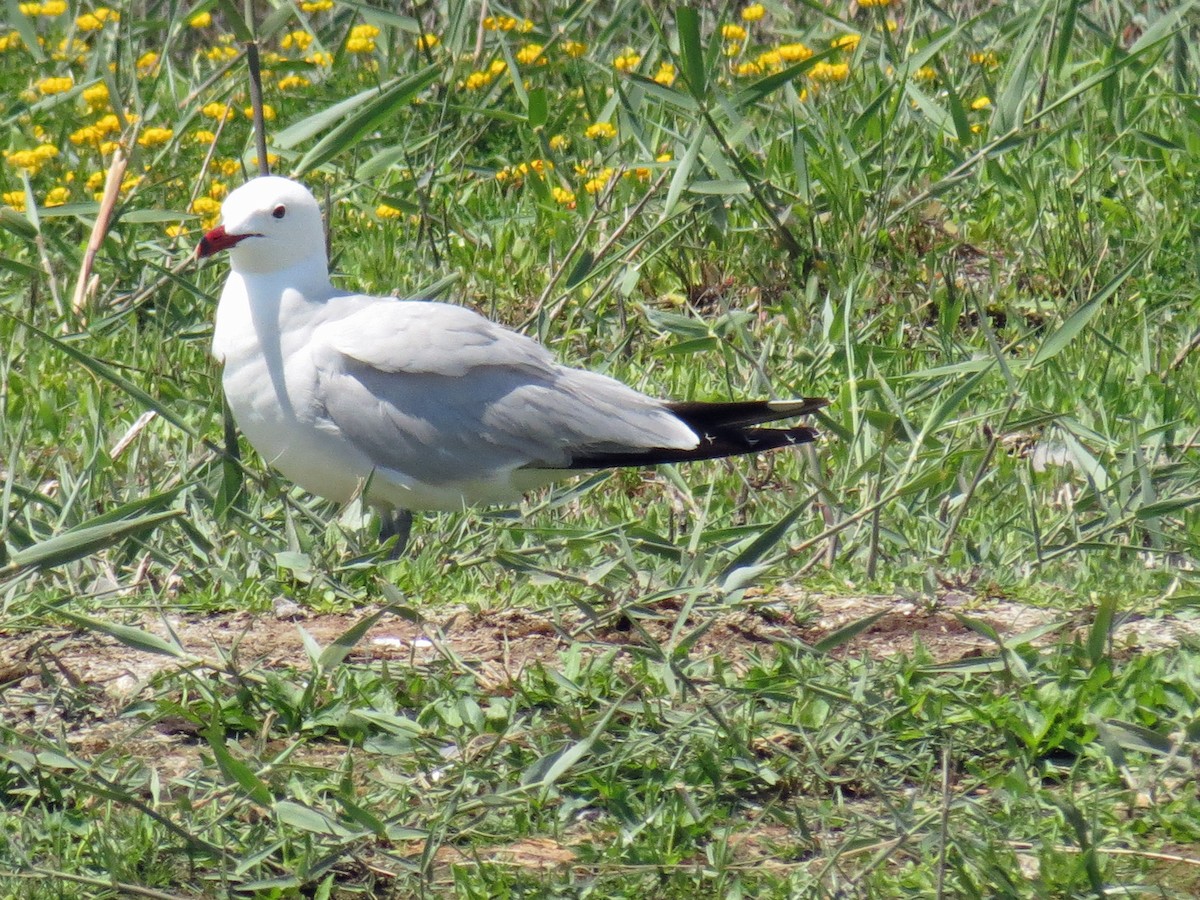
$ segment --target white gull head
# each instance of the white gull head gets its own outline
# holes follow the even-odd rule
[[[269,275],[302,265],[312,268],[318,261],[327,272],[324,231],[319,207],[313,195],[300,183],[278,176],[263,176],[251,180],[229,194],[222,206],[221,224],[204,235],[195,251],[199,257],[207,257],[223,250],[229,250],[231,267],[234,272],[245,275]]]

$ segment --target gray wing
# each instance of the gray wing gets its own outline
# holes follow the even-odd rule
[[[317,328],[311,346],[318,373],[317,397],[329,422],[380,467],[393,469],[431,484],[444,484],[526,468],[569,469],[575,457],[663,447],[685,449],[697,446],[698,436],[660,402],[605,376],[560,366],[545,348],[464,308],[438,303],[382,300],[344,319]]]

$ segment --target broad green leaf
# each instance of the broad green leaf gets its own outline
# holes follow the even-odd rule
[[[680,59],[682,74],[686,85],[694,98],[702,103],[707,92],[704,52],[700,29],[700,14],[695,8],[688,6],[679,6],[675,15],[680,47]]]
[[[280,822],[305,832],[328,835],[343,839],[354,837],[356,833],[346,828],[327,814],[291,800],[281,800],[273,804],[274,813]]]
[[[855,637],[868,629],[890,612],[884,609],[857,620],[832,632],[822,639],[814,644],[814,650],[820,653],[827,653],[842,646],[850,641]]]
[[[269,788],[254,772],[248,765],[232,755],[226,745],[224,733],[217,727],[213,726],[204,730],[203,734],[214,754],[215,761],[227,780],[238,784],[252,800],[261,806],[269,807],[274,803],[274,798]]]
[[[530,127],[539,128],[545,125],[548,117],[548,106],[545,88],[539,87],[530,90],[528,94],[528,106],[527,113]]]
[[[328,669],[341,664],[347,656],[362,639],[370,628],[376,624],[382,617],[390,611],[390,607],[384,607],[372,613],[362,617],[349,628],[338,636],[332,643],[323,650],[318,660],[318,665],[323,669]]]
[[[67,620],[88,631],[109,636],[127,646],[137,650],[178,658],[185,658],[189,655],[179,644],[137,627],[104,621],[71,612],[60,607],[54,610],[54,614]]]
[[[1095,617],[1088,633],[1087,644],[1087,656],[1093,666],[1097,665],[1103,661],[1106,655],[1117,605],[1117,594],[1107,594],[1102,599],[1096,611]]]
[[[412,97],[433,82],[442,71],[440,66],[429,66],[413,75],[395,82],[372,97],[363,101],[357,110],[331,129],[314,147],[309,150],[296,166],[296,174],[302,174],[320,166],[350,147],[391,115],[400,106],[410,101]]]
[[[787,512],[781,519],[766,529],[736,556],[724,570],[718,578],[723,581],[730,579],[736,571],[742,568],[752,566],[781,542],[790,528],[800,516],[812,509],[812,501],[808,499]]]
[[[1029,364],[1034,368],[1053,358],[1063,351],[1089,324],[1107,301],[1114,296],[1123,283],[1139,268],[1150,252],[1148,247],[1140,252],[1119,272],[1091,298],[1073,312],[1058,329],[1051,333],[1042,343]]]
[[[181,510],[171,510],[134,518],[88,526],[81,526],[12,554],[9,566],[16,570],[35,568],[48,568],[65,564],[87,556],[118,543],[128,537],[144,533],[167,521],[183,514]]]
[[[565,281],[564,286],[568,290],[576,286],[586,279],[591,272],[595,263],[595,255],[590,249],[584,248],[580,253],[579,257]]]
[[[674,212],[674,208],[684,188],[688,184],[692,170],[699,155],[706,133],[705,123],[699,122],[694,130],[689,144],[683,156],[679,161],[669,186],[663,206],[660,222],[666,220]]]

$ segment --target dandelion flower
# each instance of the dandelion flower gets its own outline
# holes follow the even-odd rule
[[[991,105],[991,99],[985,95],[979,97],[972,101],[971,105],[971,109],[977,111],[989,108]]]
[[[191,133],[191,139],[194,143],[201,144],[212,144],[216,139],[216,134],[210,130],[200,129]]]
[[[201,114],[205,116],[219,121],[228,117],[231,113],[230,107],[226,104],[214,101],[204,105],[201,109]]]
[[[196,29],[202,29],[211,26],[212,22],[212,15],[207,11],[203,11],[192,16],[188,21],[189,27]]]
[[[672,63],[664,61],[660,63],[659,69],[652,79],[659,84],[670,88],[674,83],[676,79],[676,68]]]
[[[762,73],[762,69],[759,63],[752,61],[749,61],[738,64],[734,69],[734,74],[740,77],[750,77],[758,75]]]
[[[853,52],[858,46],[861,40],[861,34],[846,34],[836,38],[831,41],[831,47],[849,52]]]
[[[745,28],[736,24],[726,24],[721,26],[720,33],[723,39],[730,42],[743,42],[747,39],[748,34]]]
[[[742,10],[740,16],[743,21],[748,22],[753,22],[761,20],[765,15],[765,8],[761,3],[756,3],[747,6]]]
[[[391,220],[400,218],[403,211],[385,203],[376,206],[375,213],[378,218],[385,220]]]
[[[67,202],[70,196],[70,191],[68,187],[62,186],[56,186],[48,192],[44,201],[44,206],[51,207],[62,206]]]
[[[0,201],[3,205],[16,211],[21,212],[25,210],[25,202],[26,200],[24,191],[12,191],[0,194]]]
[[[576,202],[576,197],[575,193],[562,187],[554,187],[551,191],[552,198],[559,204],[571,208],[575,208]]]
[[[299,4],[302,11],[309,14],[327,11],[333,8],[333,0],[304,0]]]
[[[159,59],[159,54],[153,51],[148,51],[139,57],[135,64],[136,69],[139,74],[147,74],[155,67]]]
[[[221,205],[218,201],[210,197],[204,196],[199,196],[191,203],[191,211],[196,214],[202,216],[215,216],[219,214]]]

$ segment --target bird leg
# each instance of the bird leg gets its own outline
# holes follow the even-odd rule
[[[392,560],[399,559],[405,550],[411,533],[413,522],[413,513],[406,509],[395,509],[386,512],[380,511],[380,542],[385,542],[392,537],[396,537],[396,542],[389,555]]]

